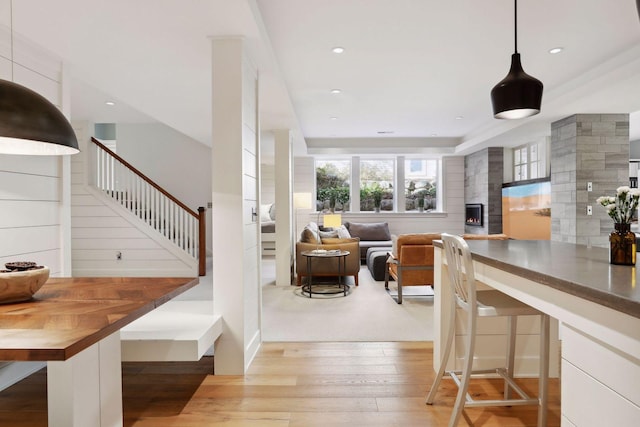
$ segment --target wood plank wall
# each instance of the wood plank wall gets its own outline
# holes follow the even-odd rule
[[[0,268],[8,261],[26,260],[49,266],[52,276],[61,276],[63,268],[62,205],[63,182],[62,175],[62,161],[59,157],[0,155]],[[18,83],[39,93],[61,109],[63,96],[62,73],[62,62],[50,53],[14,34],[14,51],[12,56],[9,17],[9,0],[0,0],[0,66],[0,78]],[[41,363],[0,363],[0,390],[41,367]]]

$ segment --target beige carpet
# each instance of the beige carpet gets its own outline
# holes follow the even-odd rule
[[[267,280],[263,280],[263,327],[263,341],[433,341],[433,299],[423,297],[413,298],[406,296],[400,306],[384,290],[384,282],[373,280],[366,266],[361,266],[358,287],[353,286],[353,278],[350,278],[350,293],[345,297],[341,295],[328,298],[310,298],[302,295],[299,287],[276,287]],[[268,266],[263,272],[270,270]],[[396,287],[394,282],[390,287]]]

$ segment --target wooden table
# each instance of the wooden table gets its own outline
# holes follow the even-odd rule
[[[126,325],[198,283],[198,278],[50,278],[31,301],[0,306],[0,360],[11,361],[47,361],[48,401],[49,427],[123,426],[121,372],[120,329]]]
[[[476,277],[481,282],[528,304],[556,319],[560,325],[561,350],[556,339],[551,338],[551,372],[561,372],[562,398],[562,426],[636,426],[640,417],[640,293],[637,267],[612,265],[608,261],[608,249],[559,242],[506,240],[508,241],[469,241]],[[439,367],[442,340],[450,325],[446,324],[449,315],[451,294],[441,242],[435,242],[435,282],[434,317],[434,368]],[[489,330],[478,338],[474,363],[481,366],[486,362],[495,362],[495,348],[501,348],[498,336],[505,333],[494,325],[487,325]],[[519,338],[524,338],[525,343],[517,353],[517,365],[523,375],[529,374],[527,366],[537,362],[537,349],[528,342],[537,341],[537,331],[519,323]],[[456,329],[458,337],[465,334],[464,326],[459,324]],[[454,358],[446,362],[449,368],[457,364]],[[561,352],[561,370],[557,365]],[[461,354],[462,348],[453,353]]]

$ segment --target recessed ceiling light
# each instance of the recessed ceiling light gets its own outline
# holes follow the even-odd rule
[[[339,89],[332,89],[331,92],[333,94],[340,94],[341,92],[341,90]]]
[[[332,50],[332,52],[339,54],[344,52],[346,50],[342,47],[337,46],[339,47],[334,47]]]
[[[339,118],[335,117],[330,117],[330,120],[336,120]]]
[[[462,120],[465,118],[462,116],[456,116],[455,119],[458,120]]]
[[[563,48],[561,47],[555,47],[549,50],[550,55],[551,54],[555,54],[559,53],[563,51]]]
[[[392,134],[395,132],[391,130],[387,130],[385,131],[377,131],[377,133],[382,135],[383,134]]]
[[[105,104],[109,106],[114,106],[115,104],[115,102],[110,101],[106,101]]]

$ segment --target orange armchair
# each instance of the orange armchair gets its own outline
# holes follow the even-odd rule
[[[392,251],[387,257],[387,265],[385,271],[385,288],[388,289],[389,276],[397,282],[398,292],[398,296],[397,300],[398,304],[402,304],[402,286],[408,286],[429,285],[433,286],[434,282],[433,274],[434,262],[434,255],[433,240],[438,240],[442,237],[440,233],[421,233],[417,234],[403,234],[398,236]]]

